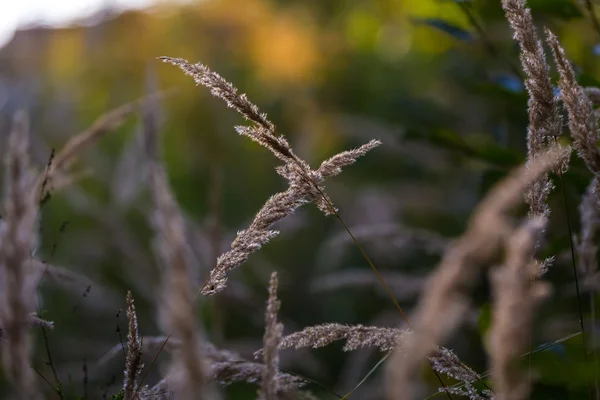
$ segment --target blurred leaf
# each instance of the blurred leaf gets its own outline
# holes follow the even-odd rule
[[[468,31],[456,25],[439,18],[412,18],[413,23],[420,25],[426,25],[442,31],[452,36],[457,39],[465,41],[471,41],[473,38],[472,34]]]
[[[490,303],[486,303],[481,307],[478,322],[479,333],[483,336],[487,333],[491,325],[492,319],[492,309]]]
[[[487,193],[491,188],[505,176],[505,174],[503,171],[496,169],[487,169],[483,174],[481,179],[480,190],[480,194],[483,195]]]
[[[481,135],[472,135],[467,139],[455,132],[445,129],[431,130],[426,133],[418,135],[435,144],[446,149],[458,151],[469,157],[482,161],[494,166],[504,168],[509,168],[519,164],[522,160],[522,155],[501,146],[494,142],[489,136]],[[411,138],[411,133],[407,132],[407,138]]]
[[[558,355],[562,357],[562,358],[566,358],[567,354],[566,348],[564,344],[560,343],[546,343],[537,347],[535,350],[542,350],[549,351]]]
[[[506,104],[511,107],[515,107],[519,110],[526,108],[527,96],[522,80],[513,74],[489,73],[487,75],[467,82],[464,85],[474,92],[488,100],[493,100]],[[510,111],[506,111],[510,114]]]
[[[378,34],[381,28],[380,23],[372,14],[361,10],[350,14],[347,23],[347,35],[349,39],[357,49],[366,50],[371,49],[376,45]]]
[[[541,374],[541,380],[544,382],[560,383],[572,389],[578,388],[582,388],[594,381],[595,377],[593,368],[590,368],[590,362],[585,358],[583,350],[581,346],[574,346],[571,344],[563,345],[556,351],[546,351],[536,354],[534,358],[535,367]],[[557,346],[553,346],[553,349]]]
[[[578,80],[581,86],[591,86],[600,87],[600,81],[599,81],[593,76],[582,72],[582,73],[578,74]]]
[[[496,83],[504,89],[510,92],[515,93],[521,93],[525,90],[524,85],[520,77],[510,74],[502,74],[500,75],[495,75],[491,77],[492,82]]]
[[[583,15],[580,10],[574,2],[570,0],[529,0],[528,5],[531,9],[533,13],[540,12],[547,14],[554,17],[559,17],[565,19],[579,18],[584,16]]]

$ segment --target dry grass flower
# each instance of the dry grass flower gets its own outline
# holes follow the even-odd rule
[[[127,307],[128,329],[128,340],[126,362],[126,367],[124,373],[124,400],[133,400],[136,398],[135,394],[137,391],[137,381],[143,367],[143,364],[141,360],[142,352],[142,343],[139,335],[137,318],[133,296],[129,290],[126,297]]]
[[[402,351],[397,351],[388,363],[389,399],[410,399],[412,395],[412,384],[416,379],[418,368],[422,361],[436,349],[437,344],[458,325],[469,306],[467,291],[478,273],[498,250],[503,241],[512,230],[506,218],[506,213],[520,202],[522,191],[541,176],[558,165],[567,150],[556,147],[539,156],[534,163],[520,167],[491,189],[475,210],[469,222],[467,230],[446,253],[438,267],[428,280],[413,319],[413,334],[405,337]]]
[[[337,290],[346,290],[368,288],[375,288],[384,295],[386,294],[382,288],[379,280],[377,276],[373,274],[371,270],[356,268],[346,268],[338,272],[335,272],[318,277],[311,283],[310,290],[313,293],[319,293]],[[411,275],[404,273],[384,271],[381,275],[397,300],[407,299],[411,299],[418,295],[422,289],[425,278],[420,275]]]
[[[547,151],[548,146],[556,142],[562,131],[563,122],[550,78],[550,68],[547,62],[542,42],[538,37],[530,9],[526,7],[526,0],[503,0],[502,4],[506,17],[514,32],[514,36],[520,47],[520,60],[526,76],[525,83],[528,94],[528,101],[529,123],[527,138],[527,145],[528,149],[527,162],[532,163],[540,155]],[[525,199],[529,206],[529,217],[549,219],[550,209],[547,203],[548,197],[554,188],[552,181],[548,173],[532,183],[525,193]],[[534,276],[540,277],[545,274],[553,263],[554,259],[550,257],[542,261],[537,261],[531,265],[535,268]],[[569,157],[565,156],[563,161],[557,170],[561,174],[566,171]],[[542,229],[536,239],[535,248],[539,249],[544,232]]]
[[[36,312],[32,312],[29,316],[30,326],[35,327],[42,327],[46,329],[54,329],[54,322],[52,321],[48,321],[39,317]]]
[[[184,220],[169,187],[166,174],[159,162],[152,157],[151,153],[148,165],[151,191],[154,199],[155,207],[152,223],[155,235],[155,249],[158,258],[163,267],[163,281],[164,289],[162,301],[162,320],[165,331],[172,332],[172,336],[180,341],[182,348],[173,355],[171,369],[169,375],[174,391],[180,400],[201,398],[205,392],[208,371],[202,357],[200,332],[196,324],[194,301],[189,273],[192,266],[191,253],[187,245]]]
[[[528,384],[525,373],[519,370],[516,364],[518,358],[527,348],[530,338],[530,333],[536,304],[549,293],[549,285],[538,281],[531,282],[528,268],[534,248],[536,238],[540,230],[544,227],[545,221],[541,218],[533,218],[528,220],[512,235],[507,244],[507,253],[505,265],[497,270],[492,271],[492,276],[494,303],[494,311],[492,325],[489,336],[492,374],[494,380],[495,400],[518,400],[528,398]]]
[[[216,382],[223,386],[229,385],[239,382],[258,383],[262,385],[262,381],[265,375],[265,370],[269,368],[262,363],[247,361],[237,353],[227,350],[218,349],[211,344],[205,343],[203,346],[203,353],[209,362],[207,379],[212,382]],[[271,379],[276,382],[277,392],[278,398],[285,394],[291,394],[298,395],[302,394],[298,390],[308,384],[308,381],[298,376],[278,371]],[[166,396],[163,398],[172,398],[173,394],[172,388],[173,384],[171,377],[167,376],[151,388],[146,387],[141,390],[140,395],[142,399],[154,399],[154,396]],[[156,346],[160,346],[164,341],[165,337],[156,337],[144,339],[144,345],[151,340]],[[169,342],[173,348],[177,348],[181,346],[180,341]],[[121,348],[115,347],[117,355]]]
[[[600,105],[600,88],[594,87],[587,87],[583,88],[584,92],[592,103],[596,107]]]
[[[346,341],[342,351],[352,351],[366,347],[377,347],[381,352],[385,352],[394,349],[398,343],[398,339],[409,332],[403,329],[378,327],[358,325],[353,326],[334,323],[329,323],[325,324],[306,327],[301,331],[293,333],[284,337],[279,344],[279,350],[290,348],[298,349],[307,347],[312,348],[320,348],[341,340]],[[265,350],[260,350],[255,353],[255,357],[260,356]]]
[[[503,0],[502,5],[506,16],[514,32],[514,36],[520,47],[520,60],[526,76],[525,83],[529,96],[528,102],[529,114],[529,125],[527,137],[529,163],[535,162],[535,158],[547,151],[548,146],[552,144],[562,131],[562,122],[549,73],[550,69],[546,59],[542,43],[538,37],[530,11],[526,6],[525,0]],[[548,195],[554,187],[547,173],[528,187],[525,197],[530,207],[530,216],[547,218],[550,212],[547,202]]]
[[[99,140],[106,134],[122,125],[130,115],[139,110],[149,99],[156,98],[163,98],[171,94],[173,91],[165,91],[156,93],[136,100],[109,111],[97,118],[89,128],[82,132],[71,137],[63,147],[57,154],[52,156],[45,170],[37,177],[36,186],[36,190],[38,194],[38,199],[43,200],[52,193],[67,186],[77,179],[62,176],[78,157],[85,149]]]
[[[439,373],[461,382],[461,386],[441,388],[438,390],[454,395],[467,397],[471,400],[478,400],[493,399],[494,395],[491,391],[487,390],[480,391],[475,388],[474,383],[478,382],[481,378],[479,374],[463,363],[453,351],[446,348],[440,347],[434,356],[428,357],[434,370]]]
[[[585,279],[592,279],[598,272],[598,261],[597,257],[598,249],[596,242],[600,228],[600,206],[598,198],[598,194],[600,190],[600,183],[599,178],[594,177],[589,184],[585,194],[583,196],[579,207],[581,224],[581,235],[577,245],[577,251],[579,262],[579,268]]]
[[[25,112],[19,112],[15,115],[12,132],[9,137],[7,153],[5,157],[5,170],[3,212],[4,219],[0,222],[0,324],[3,330],[2,350],[3,370],[16,393],[22,398],[33,399],[38,398],[33,372],[29,365],[32,345],[29,331],[30,321],[30,314],[35,308],[35,291],[27,277],[26,263],[37,245],[37,222],[38,205],[34,191],[34,176],[30,169],[28,153],[29,141],[28,120]]]
[[[282,136],[275,136],[275,127],[272,122],[268,120],[266,114],[260,112],[259,108],[249,100],[245,94],[239,94],[235,87],[217,73],[211,70],[206,66],[200,63],[192,64],[186,60],[178,58],[166,57],[158,57],[164,62],[169,63],[178,67],[188,75],[192,77],[197,84],[204,86],[210,89],[212,95],[225,101],[228,107],[233,108],[254,125],[250,127],[237,127],[236,129],[241,135],[245,135],[272,151],[275,156],[286,162],[293,160],[299,160],[292,150],[286,139]]]
[[[275,194],[264,205],[246,230],[239,231],[229,251],[218,257],[217,264],[210,273],[209,278],[202,288],[201,293],[205,295],[213,295],[223,290],[226,285],[228,272],[246,262],[250,254],[256,251],[279,233],[270,229],[274,223],[290,215],[300,206],[312,202],[327,215],[337,213],[321,185],[325,178],[338,175],[344,166],[352,164],[360,157],[381,144],[378,140],[373,140],[358,148],[340,153],[323,162],[317,170],[312,170],[308,164],[296,155],[287,140],[282,136],[276,136],[274,124],[243,94],[239,94],[235,87],[218,74],[202,64],[192,64],[182,58],[160,57],[162,61],[175,65],[194,79],[197,84],[209,88],[212,95],[221,99],[251,122],[252,126],[236,126],[236,131],[267,148],[284,163],[275,170],[290,183],[286,191]]]
[[[265,314],[265,331],[263,341],[264,350],[263,355],[264,365],[258,398],[265,400],[276,400],[278,390],[276,377],[279,367],[278,347],[282,337],[283,325],[277,322],[277,317],[280,307],[280,302],[277,297],[277,292],[278,284],[277,273],[273,272],[271,276],[269,287],[269,297],[267,307]]]
[[[569,119],[569,127],[573,140],[574,146],[580,156],[585,162],[589,170],[597,176],[600,176],[600,154],[598,150],[597,143],[599,138],[598,131],[598,120],[594,112],[593,105],[585,91],[578,84],[572,67],[566,56],[563,48],[561,47],[557,37],[550,31],[546,29],[547,41],[552,50],[557,68],[560,75],[559,84],[561,98],[567,110]]]

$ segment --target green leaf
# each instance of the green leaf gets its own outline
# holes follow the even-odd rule
[[[503,169],[509,169],[521,163],[524,157],[517,153],[499,145],[489,135],[477,134],[464,137],[455,132],[445,129],[440,129],[421,134],[427,140],[441,147],[457,151],[469,157]]]
[[[425,25],[429,26],[450,35],[455,38],[459,40],[466,41],[470,41],[474,38],[471,33],[463,28],[439,18],[413,18],[412,22],[416,24]]]
[[[484,337],[491,325],[492,321],[492,308],[489,302],[481,306],[478,322],[479,333]]]
[[[487,169],[482,173],[481,181],[479,187],[480,195],[484,195],[499,181],[507,175],[504,171],[496,169]]]
[[[124,398],[124,390],[120,390],[119,392],[113,395],[112,395],[111,399],[114,400],[123,400]]]
[[[571,19],[584,17],[582,13],[576,4],[570,0],[529,0],[528,5],[531,9],[533,13],[537,12],[547,14],[548,16],[557,17],[564,19]]]

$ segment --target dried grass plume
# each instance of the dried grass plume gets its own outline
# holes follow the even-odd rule
[[[124,373],[124,400],[132,400],[136,399],[137,385],[137,381],[143,367],[143,364],[141,360],[142,352],[142,343],[139,335],[137,318],[133,296],[130,290],[126,295],[128,326],[128,340],[126,360],[126,367]]]
[[[278,348],[282,337],[283,325],[277,322],[277,317],[280,307],[280,302],[277,297],[277,292],[278,284],[277,273],[273,272],[270,279],[269,290],[269,297],[267,307],[265,314],[265,331],[263,340],[264,352],[263,361],[265,365],[262,376],[258,398],[262,400],[277,400],[278,382],[276,378],[279,368],[279,363]]]
[[[497,400],[517,400],[526,399],[528,395],[528,383],[525,372],[519,370],[516,364],[517,359],[528,348],[535,307],[540,300],[549,293],[549,286],[545,283],[538,281],[530,282],[529,266],[535,243],[535,239],[539,232],[544,227],[545,221],[541,218],[533,218],[525,222],[510,238],[507,245],[507,256],[505,265],[497,270],[492,271],[493,297],[494,314],[489,336],[491,365],[495,392]]]
[[[157,159],[158,151],[149,152],[148,170],[151,190],[155,205],[152,223],[155,237],[154,246],[158,260],[162,266],[163,295],[161,302],[161,318],[164,330],[181,343],[181,350],[173,353],[169,380],[178,399],[189,400],[202,398],[208,391],[206,386],[208,371],[202,356],[201,335],[196,320],[194,300],[189,272],[193,265],[192,254],[186,242],[185,225],[183,217],[172,193],[164,170]],[[156,143],[156,130],[146,130],[147,142]]]
[[[210,273],[209,278],[202,287],[201,293],[205,295],[213,295],[223,290],[226,286],[228,272],[245,263],[250,255],[280,233],[271,229],[274,223],[292,214],[298,207],[312,202],[327,215],[335,214],[337,211],[321,185],[325,178],[338,175],[345,166],[353,164],[357,159],[382,143],[377,140],[373,140],[358,148],[338,154],[323,162],[317,170],[312,170],[306,162],[296,155],[285,137],[276,135],[274,125],[245,94],[239,94],[237,89],[228,81],[201,63],[192,64],[182,58],[160,57],[162,61],[176,66],[193,78],[197,84],[209,88],[212,95],[225,101],[227,105],[240,113],[244,118],[252,123],[250,126],[236,126],[236,131],[265,147],[284,163],[275,170],[288,181],[289,187],[286,191],[278,193],[269,198],[247,229],[239,231],[229,251],[218,257],[217,264]]]
[[[36,293],[31,281],[28,277],[26,264],[37,244],[37,220],[38,206],[34,190],[34,176],[30,169],[28,153],[29,141],[28,120],[25,112],[18,112],[14,118],[12,131],[9,136],[7,154],[4,155],[5,165],[4,193],[2,219],[0,223],[0,324],[3,330],[2,351],[3,371],[16,394],[21,398],[34,399],[38,398],[33,372],[29,365],[32,349],[31,337],[29,332],[30,322],[30,315],[34,310]]]
[[[467,291],[480,271],[498,251],[502,243],[513,232],[505,214],[520,202],[523,190],[534,181],[551,169],[557,166],[566,150],[556,147],[537,158],[535,163],[523,166],[516,170],[490,190],[477,207],[470,220],[466,231],[445,254],[441,262],[428,280],[413,319],[413,334],[407,336],[403,343],[403,351],[396,351],[387,365],[388,398],[396,400],[411,399],[413,388],[421,362],[433,352],[441,341],[460,323],[469,306]]]

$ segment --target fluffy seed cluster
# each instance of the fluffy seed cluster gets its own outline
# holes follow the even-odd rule
[[[394,328],[388,328],[358,325],[352,326],[334,323],[305,327],[303,330],[286,336],[282,339],[279,345],[280,350],[291,348],[298,349],[307,347],[310,348],[318,348],[327,346],[337,341],[346,340],[343,351],[353,351],[365,347],[377,347],[380,351],[385,352],[391,350],[396,347],[399,338],[410,331]],[[256,358],[261,355],[263,351],[263,349],[255,353]]]
[[[133,296],[129,290],[126,297],[127,307],[128,329],[128,340],[126,361],[126,365],[124,373],[124,384],[123,388],[125,400],[132,400],[136,399],[137,385],[137,380],[143,367],[143,364],[141,360],[142,354],[142,343],[139,336],[137,316]]]
[[[546,152],[549,145],[553,144],[556,138],[561,134],[562,122],[549,73],[550,68],[547,62],[542,44],[538,37],[530,11],[526,6],[524,0],[503,0],[502,4],[506,17],[514,32],[514,37],[520,47],[520,60],[526,77],[525,83],[529,96],[528,100],[529,114],[529,126],[527,135],[528,151],[528,163],[533,162],[540,155]],[[548,195],[552,191],[553,186],[548,174],[545,174],[532,184],[526,193],[526,200],[530,207],[530,216],[547,218],[550,212],[547,202]]]
[[[212,95],[225,101],[229,107],[234,109],[253,125],[236,127],[236,131],[265,147],[285,164],[276,168],[277,173],[286,179],[289,184],[288,189],[269,198],[247,229],[239,231],[229,251],[218,257],[217,264],[210,273],[210,277],[200,291],[205,295],[212,295],[224,290],[227,280],[227,273],[246,262],[249,256],[260,248],[279,233],[271,229],[274,223],[292,214],[298,207],[312,202],[327,215],[338,212],[325,192],[322,184],[325,179],[340,174],[343,167],[353,164],[357,159],[381,144],[378,140],[373,140],[358,148],[338,154],[323,162],[318,169],[314,170],[303,160],[295,154],[287,140],[282,136],[276,136],[274,124],[243,94],[239,94],[235,87],[218,74],[202,64],[192,64],[183,59],[167,57],[160,57],[163,61],[177,66],[194,79],[197,84],[209,88]]]
[[[578,85],[572,66],[567,57],[556,36],[550,31],[546,29],[547,41],[552,50],[557,68],[560,75],[559,83],[560,91],[560,96],[568,112],[569,128],[573,141],[573,145],[577,151],[578,155],[584,160],[589,170],[597,176],[600,176],[600,153],[598,149],[597,144],[599,138],[598,127],[598,120],[593,108],[593,104],[585,90]],[[587,93],[594,93],[592,90]]]

